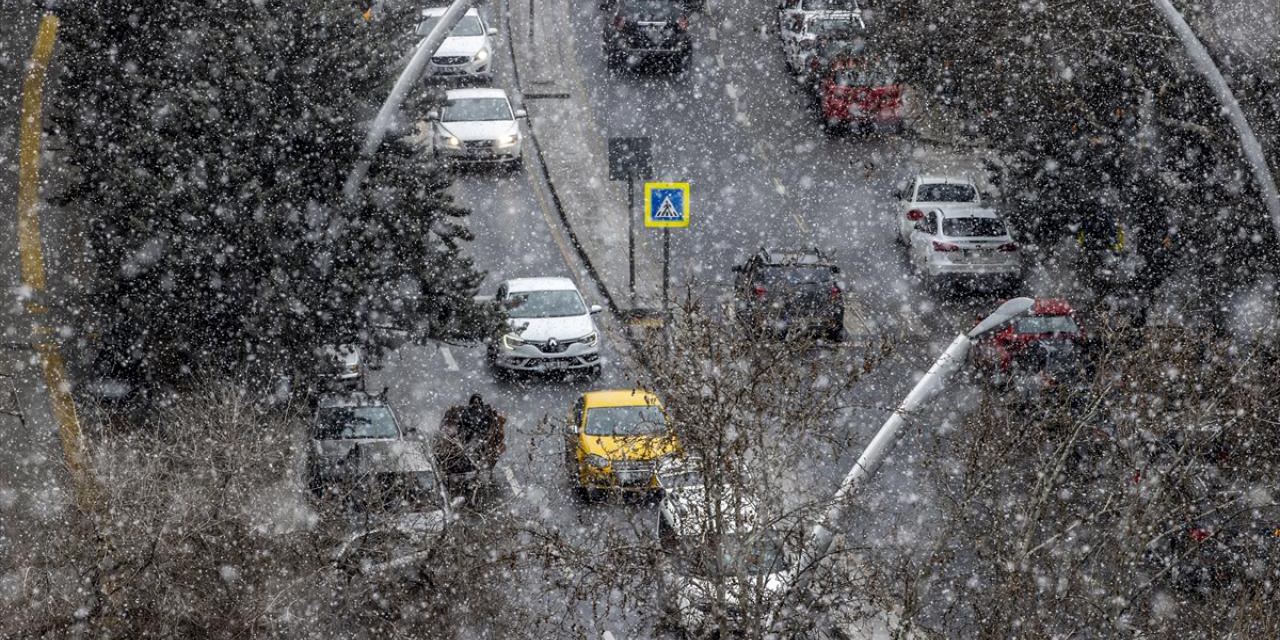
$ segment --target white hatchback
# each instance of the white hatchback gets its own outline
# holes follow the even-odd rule
[[[497,35],[497,29],[488,26],[478,11],[473,8],[468,10],[441,45],[433,54],[425,77],[456,77],[489,80],[492,76],[494,50],[492,38]],[[417,27],[416,34],[420,37],[426,37],[445,12],[446,6],[424,9],[422,13],[423,20]]]
[[[945,276],[974,276],[997,279],[1013,282],[1020,280],[1022,271],[1020,249],[1011,236],[1005,224],[993,210],[974,206],[951,206],[927,209],[914,225],[909,241],[910,258],[913,268],[930,279]]]
[[[432,111],[427,115],[433,124],[433,148],[435,156],[440,160],[483,163],[506,163],[518,166],[522,163],[522,135],[518,121],[526,115],[525,110],[513,109],[504,90],[493,88],[466,88],[446,91],[446,104],[438,111]]]
[[[899,201],[895,211],[897,231],[897,240],[903,244],[907,243],[916,223],[922,219],[927,208],[948,204],[966,204],[977,207],[980,203],[980,193],[976,185],[969,179],[955,176],[933,176],[926,175],[913,178],[906,189],[895,192],[895,199]]]
[[[495,299],[508,313],[509,331],[489,347],[488,356],[491,365],[499,371],[540,373],[573,372],[597,376],[601,373],[600,336],[592,315],[603,311],[599,305],[587,305],[570,278],[558,277],[508,279],[499,286]]]

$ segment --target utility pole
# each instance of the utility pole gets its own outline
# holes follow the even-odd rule
[[[373,157],[383,141],[387,129],[409,92],[419,81],[430,59],[470,8],[471,0],[454,0],[434,26],[431,32],[420,41],[410,61],[397,80],[370,127],[359,159],[348,175],[343,188],[344,196],[349,200],[354,199],[361,183],[369,170]]]

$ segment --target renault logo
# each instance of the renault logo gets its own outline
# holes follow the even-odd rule
[[[548,340],[547,345],[549,349],[554,350],[558,348],[559,344],[556,339],[553,338]]]

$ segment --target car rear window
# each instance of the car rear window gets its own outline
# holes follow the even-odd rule
[[[920,202],[977,202],[977,191],[972,185],[958,184],[923,184],[918,187],[916,200]]]
[[[680,2],[673,0],[624,0],[620,8],[622,13],[641,21],[668,21],[675,20],[685,14]]]
[[[782,284],[823,284],[831,282],[834,276],[829,266],[821,265],[776,265],[767,267],[762,270],[762,277],[767,282]]]
[[[943,219],[943,234],[950,237],[989,237],[1005,235],[1005,228],[1003,222],[997,218],[977,217],[959,217]]]
[[[1078,334],[1080,329],[1072,317],[1064,315],[1054,315],[1052,316],[1030,316],[1019,318],[1015,324],[1015,332],[1023,334],[1048,334],[1052,333],[1065,334]]]

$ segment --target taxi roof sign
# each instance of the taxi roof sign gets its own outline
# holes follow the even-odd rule
[[[644,222],[646,227],[671,228],[685,228],[689,226],[690,214],[689,184],[684,182],[646,182],[644,186]]]

